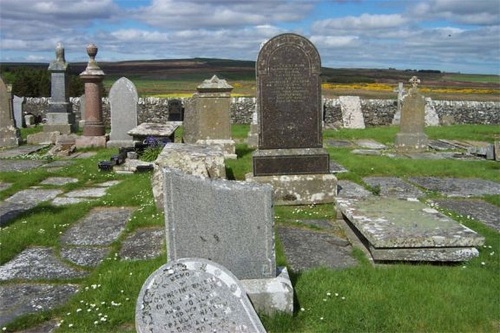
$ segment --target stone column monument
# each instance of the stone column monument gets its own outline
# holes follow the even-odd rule
[[[99,67],[95,60],[98,50],[97,46],[90,44],[87,47],[87,53],[89,57],[89,61],[87,67],[80,75],[85,87],[85,115],[83,133],[83,138],[77,139],[77,147],[106,147],[106,142],[105,129],[103,121],[102,100],[102,82],[105,76],[104,72]]]
[[[273,184],[274,192],[274,202],[278,204],[303,204],[332,202],[336,194],[336,178],[330,171],[330,158],[328,152],[323,148],[322,125],[321,81],[320,77],[321,63],[318,51],[310,41],[299,35],[287,33],[275,37],[265,43],[259,53],[256,65],[256,73],[258,96],[258,108],[259,138],[258,149],[253,156],[253,175],[247,175],[247,180]]]
[[[19,129],[15,127],[15,124],[13,115],[12,102],[11,85],[6,85],[0,76],[0,147],[15,147],[19,146],[21,140],[20,135]]]
[[[408,81],[413,85],[404,99],[401,111],[400,128],[400,132],[396,135],[395,144],[396,151],[405,152],[417,152],[426,150],[428,142],[427,136],[424,134],[425,122],[425,100],[418,90],[418,85],[420,81],[415,75]]]
[[[186,106],[184,117],[184,131],[183,142],[190,143],[216,145],[222,146],[224,152],[225,158],[236,158],[235,149],[235,143],[231,136],[231,121],[230,116],[231,94],[233,87],[224,80],[214,75],[211,79],[205,80],[202,84],[197,87],[197,91]]]
[[[64,48],[61,43],[58,43],[56,47],[56,60],[52,61],[48,68],[51,73],[51,98],[49,104],[49,109],[47,115],[47,122],[44,126],[44,132],[53,132],[57,131],[63,134],[69,134],[75,131],[75,118],[69,99],[69,84],[67,74],[68,68],[68,64],[65,60]]]

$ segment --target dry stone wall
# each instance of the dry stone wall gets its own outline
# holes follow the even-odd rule
[[[452,101],[432,101],[442,123],[469,124],[500,124],[500,102]],[[397,100],[367,99],[361,99],[361,107],[366,126],[375,126],[390,125],[397,110]],[[168,117],[168,105],[169,99],[163,98],[148,97],[139,99],[138,122],[156,122],[160,123],[166,121]],[[252,115],[255,110],[256,98],[248,97],[234,97],[231,103],[231,122],[237,124],[250,124],[252,120]],[[338,99],[323,99],[323,105],[325,126],[340,126],[342,119],[341,107]],[[49,108],[49,98],[27,98],[24,107],[24,112],[45,116]],[[105,126],[110,126],[110,108],[108,98],[103,98],[103,113]],[[80,98],[69,98],[78,122],[80,118]],[[184,104],[190,98],[178,98]]]

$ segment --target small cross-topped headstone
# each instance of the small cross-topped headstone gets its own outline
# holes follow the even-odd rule
[[[426,150],[428,141],[427,137],[424,133],[425,123],[425,99],[420,93],[418,87],[420,80],[414,75],[409,81],[412,86],[409,91],[408,95],[405,97],[401,112],[400,131],[396,136],[395,147],[398,151],[404,152],[409,151],[416,152]]]

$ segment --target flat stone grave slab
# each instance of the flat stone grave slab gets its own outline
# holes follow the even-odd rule
[[[329,164],[329,168],[330,172],[335,174],[337,173],[341,173],[348,172],[348,170],[344,167],[341,165],[331,160],[330,160]]]
[[[345,180],[339,180],[337,183],[337,196],[340,197],[345,197],[360,198],[367,197],[373,195],[370,191],[367,190],[362,186],[351,181]]]
[[[457,146],[450,143],[444,140],[429,140],[428,145],[430,148],[438,151],[455,150],[457,150]]]
[[[350,152],[353,154],[360,155],[377,156],[381,156],[382,154],[382,152],[380,150],[376,149],[355,149]]]
[[[153,259],[161,255],[165,247],[165,232],[164,228],[142,228],[135,231],[124,240],[119,255],[124,260],[144,260]]]
[[[79,198],[83,197],[88,198],[97,198],[102,197],[107,194],[106,193],[107,188],[103,187],[94,187],[90,188],[80,189],[65,193],[64,196],[71,198]]]
[[[62,191],[57,189],[27,189],[18,192],[13,195],[5,200],[7,202],[22,205],[27,209],[32,208],[40,203],[45,201],[49,201],[53,199],[58,195],[62,193]]]
[[[86,197],[56,197],[55,199],[50,202],[54,206],[62,206],[67,205],[93,201],[93,199]]]
[[[477,220],[494,229],[500,232],[500,207],[494,205],[482,200],[445,199],[433,199],[432,201],[436,203],[440,207],[450,210],[456,213],[472,219]]]
[[[160,138],[169,138],[173,143],[175,136],[175,132],[182,122],[176,121],[170,121],[162,124],[158,123],[143,123],[136,127],[128,131],[127,134],[132,136],[134,140],[140,141],[142,142],[146,137],[150,136]]]
[[[0,183],[0,191],[2,191],[10,187],[11,186],[13,185],[11,183],[1,182]]]
[[[110,249],[107,247],[95,247],[85,246],[67,247],[67,246],[62,248],[60,254],[63,259],[70,261],[75,264],[80,266],[91,267],[96,267],[105,259],[108,254]]]
[[[356,266],[357,262],[352,255],[352,248],[349,242],[330,233],[321,231],[316,231],[300,228],[280,226],[276,230],[283,245],[289,268],[296,272],[321,267],[335,268],[336,269]]]
[[[371,187],[380,189],[380,195],[384,196],[402,198],[416,198],[424,196],[424,194],[421,190],[397,177],[366,177],[362,180]]]
[[[42,145],[25,145],[10,149],[0,150],[0,159],[7,158],[18,157],[16,156],[27,155],[36,152],[44,148],[44,146]]]
[[[189,258],[172,261],[162,266],[147,278],[141,289],[136,305],[135,319],[137,332],[141,333],[150,332],[266,332],[248,298],[244,288],[238,279],[226,268],[214,262],[204,259],[193,259]]]
[[[369,149],[381,150],[387,148],[387,146],[376,141],[371,139],[358,139],[360,140],[355,140],[355,144],[360,147],[362,148]]]
[[[411,159],[418,159],[437,160],[448,159],[453,157],[453,155],[447,155],[442,153],[428,152],[417,152],[413,153],[406,153],[403,155]]]
[[[449,197],[470,197],[488,195],[496,195],[500,194],[500,184],[492,181],[475,178],[449,178],[427,177],[413,177],[408,180],[430,191],[435,191]]]
[[[363,199],[351,199],[337,198],[337,208],[342,214],[345,221],[356,231],[360,234],[375,261],[430,261],[449,262],[464,261],[479,255],[476,247],[484,244],[484,238],[472,230],[460,224],[436,210],[416,200],[403,200],[395,198],[376,197]]]
[[[32,280],[43,279],[66,279],[79,278],[87,275],[89,272],[82,270],[78,270],[64,263],[58,259],[54,251],[54,249],[45,247],[35,247],[31,248],[27,248],[10,261],[0,267],[0,281],[6,281],[16,279]]]
[[[354,145],[352,141],[344,140],[340,140],[330,139],[326,141],[326,143],[328,147],[341,148],[350,148],[354,146]]]
[[[8,323],[21,316],[28,314],[35,313],[39,311],[46,311],[62,305],[68,301],[78,290],[78,285],[72,284],[36,284],[24,283],[20,284],[0,285],[0,316],[0,327],[5,327]]]
[[[75,183],[79,181],[77,178],[65,177],[49,177],[41,182],[40,184],[43,185],[51,185],[60,186],[72,183]]]
[[[16,172],[23,171],[27,171],[41,166],[45,164],[46,163],[45,161],[35,160],[1,160],[0,167],[0,172],[11,172],[18,171]]]
[[[94,208],[87,216],[67,230],[61,237],[61,243],[66,245],[87,246],[91,245],[104,246],[110,245],[114,241],[115,241],[124,229],[133,211],[133,208]]]

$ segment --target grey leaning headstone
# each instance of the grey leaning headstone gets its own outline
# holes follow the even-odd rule
[[[15,147],[19,146],[21,139],[19,129],[15,127],[12,107],[12,103],[11,86],[4,83],[2,77],[0,77],[0,147]]]
[[[24,104],[25,106],[26,101],[25,97],[21,97],[17,96],[14,95],[13,100],[13,114],[15,122],[15,127],[19,128],[25,127],[24,122],[23,114],[24,114],[23,110]]]
[[[138,96],[136,88],[133,82],[126,78],[122,77],[114,83],[109,92],[109,98],[111,118],[111,126],[110,139],[107,143],[107,146],[133,146],[133,139],[127,132],[135,128],[138,124],[137,120],[138,108]]]
[[[158,269],[146,280],[141,289],[136,305],[135,319],[137,333],[151,332],[266,332],[246,294],[244,289],[236,277],[224,267],[212,261],[201,259],[187,258],[169,262]]]
[[[401,152],[418,152],[427,150],[428,139],[424,132],[425,124],[425,102],[424,98],[420,93],[417,86],[421,81],[415,76],[408,81],[413,85],[404,99],[401,113],[400,126],[400,130],[395,139],[395,149]]]
[[[174,169],[163,168],[164,186],[165,217],[167,233],[167,257],[169,261],[189,257],[197,257],[213,260],[228,268],[240,279],[259,279],[276,277],[273,224],[274,220],[272,205],[272,188],[268,185],[218,179],[209,179],[186,174]]]

